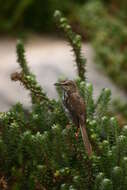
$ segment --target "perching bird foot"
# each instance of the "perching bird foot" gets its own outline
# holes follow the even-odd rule
[[[80,131],[80,129],[79,127],[75,133],[76,140],[78,140],[79,135]]]

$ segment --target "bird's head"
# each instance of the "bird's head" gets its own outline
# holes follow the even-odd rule
[[[61,81],[57,83],[55,83],[55,86],[57,86],[61,87],[64,91],[69,92],[70,91],[71,92],[75,92],[77,88],[76,83],[74,81],[70,80],[63,80],[65,81]]]

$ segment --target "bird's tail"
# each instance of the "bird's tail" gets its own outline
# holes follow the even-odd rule
[[[87,134],[86,128],[84,126],[80,125],[80,129],[81,131],[82,137],[86,151],[88,155],[89,158],[92,154],[92,147]]]

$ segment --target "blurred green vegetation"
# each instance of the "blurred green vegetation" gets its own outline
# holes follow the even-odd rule
[[[84,16],[84,6],[87,2],[89,4],[94,3],[94,4],[98,3],[99,4],[90,9],[90,13],[86,12],[96,17],[96,14],[98,14],[98,9],[102,8],[101,10],[105,12],[106,8],[107,9],[109,14],[113,15],[118,18],[124,21],[124,23],[127,23],[127,14],[126,12],[127,4],[126,0],[120,0],[122,1],[114,0],[68,0],[61,1],[59,0],[18,0],[20,1],[12,0],[4,0],[6,1],[0,0],[0,32],[7,32],[10,30],[16,31],[18,28],[25,29],[31,29],[37,31],[53,30],[51,28],[53,25],[52,16],[55,9],[61,10],[67,17],[69,14],[70,18],[73,14],[73,16],[77,14],[79,10],[78,9],[80,6],[82,14],[81,23]],[[89,20],[91,24],[92,21]],[[100,2],[101,5],[99,5]],[[102,17],[99,18],[102,19]],[[83,10],[82,8],[83,5]]]
[[[62,11],[66,15],[70,14],[75,8],[75,6],[79,5],[87,1],[85,0],[77,0],[79,1],[71,0],[66,0],[62,1],[56,0],[18,0],[20,1],[14,0],[4,0],[6,1],[0,0],[0,32],[6,32],[11,31],[15,32],[15,30],[20,29],[31,29],[35,31],[49,31],[53,29],[53,25],[52,16],[55,9],[58,9]]]
[[[77,20],[79,20],[81,25],[81,26],[85,28],[86,35],[88,39],[90,39],[93,43],[94,48],[95,50],[96,58],[96,62],[103,66],[108,74],[118,86],[123,88],[126,92],[127,90],[127,27],[124,21],[121,17],[116,16],[120,12],[115,12],[114,14],[109,12],[110,11],[110,7],[105,7],[104,4],[99,1],[93,1],[95,2],[87,3],[86,5],[79,9],[77,16]]]

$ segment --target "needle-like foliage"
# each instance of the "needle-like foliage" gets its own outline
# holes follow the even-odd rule
[[[69,25],[67,20],[66,18],[62,16],[61,12],[57,10],[56,12],[55,10],[54,17],[56,22],[58,26],[64,33],[72,48],[73,53],[74,51],[75,61],[77,66],[77,70],[79,77],[83,80],[85,80],[85,69],[86,59],[82,56],[81,49],[81,36],[72,31],[72,29],[70,25]]]

